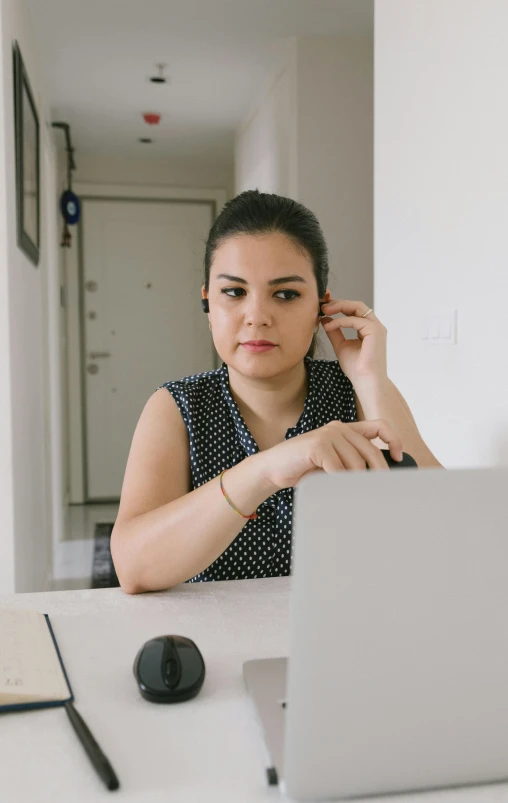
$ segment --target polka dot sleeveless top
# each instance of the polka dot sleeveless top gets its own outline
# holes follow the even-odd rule
[[[244,421],[230,391],[227,365],[223,363],[219,369],[162,384],[172,395],[184,420],[189,438],[193,490],[206,483],[259,450]],[[258,519],[249,520],[231,544],[210,566],[187,582],[260,578],[289,575],[291,571],[293,488],[280,490],[263,502],[257,509]],[[353,386],[336,361],[316,360],[305,357],[308,380],[308,391],[303,411],[295,427],[287,430],[285,438],[289,439],[322,426],[333,420],[352,422],[357,420]]]

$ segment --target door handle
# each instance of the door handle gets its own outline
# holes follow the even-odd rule
[[[102,358],[107,358],[111,356],[112,355],[108,352],[90,352],[89,357],[90,360],[94,360]]]

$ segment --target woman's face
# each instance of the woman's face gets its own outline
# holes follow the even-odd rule
[[[288,237],[280,233],[269,233],[261,235],[240,235],[228,238],[215,252],[211,268],[208,295],[203,289],[203,295],[209,299],[209,317],[216,349],[222,360],[243,375],[252,377],[269,378],[295,367],[307,353],[319,316],[319,301],[317,285],[310,256],[296,247]]]

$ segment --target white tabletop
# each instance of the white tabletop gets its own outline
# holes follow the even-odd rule
[[[117,798],[138,803],[249,803],[282,800],[279,791],[266,785],[264,748],[255,716],[243,684],[242,665],[247,659],[287,655],[289,578],[220,582],[181,585],[171,591],[130,597],[119,589],[89,590],[0,596],[0,606],[33,609],[49,614],[75,696],[75,704],[117,772],[121,785],[119,791],[109,792],[97,777],[62,708],[3,714],[0,719],[0,800],[4,803],[76,803]],[[140,696],[132,671],[134,657],[144,641],[162,634],[181,634],[194,640],[202,652],[206,666],[206,679],[200,694],[193,700],[176,705],[150,704]],[[495,786],[397,797],[393,800],[440,803],[508,803],[508,786]]]

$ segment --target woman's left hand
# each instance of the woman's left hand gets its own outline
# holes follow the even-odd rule
[[[370,309],[364,302],[331,299],[328,303],[322,305],[322,310],[326,315],[320,320],[333,347],[342,370],[354,385],[363,381],[387,382],[387,360],[386,356],[387,330],[372,311],[365,317],[361,317]],[[354,328],[359,336],[355,339],[346,339],[341,328]],[[342,312],[344,317],[334,318],[328,317]]]

